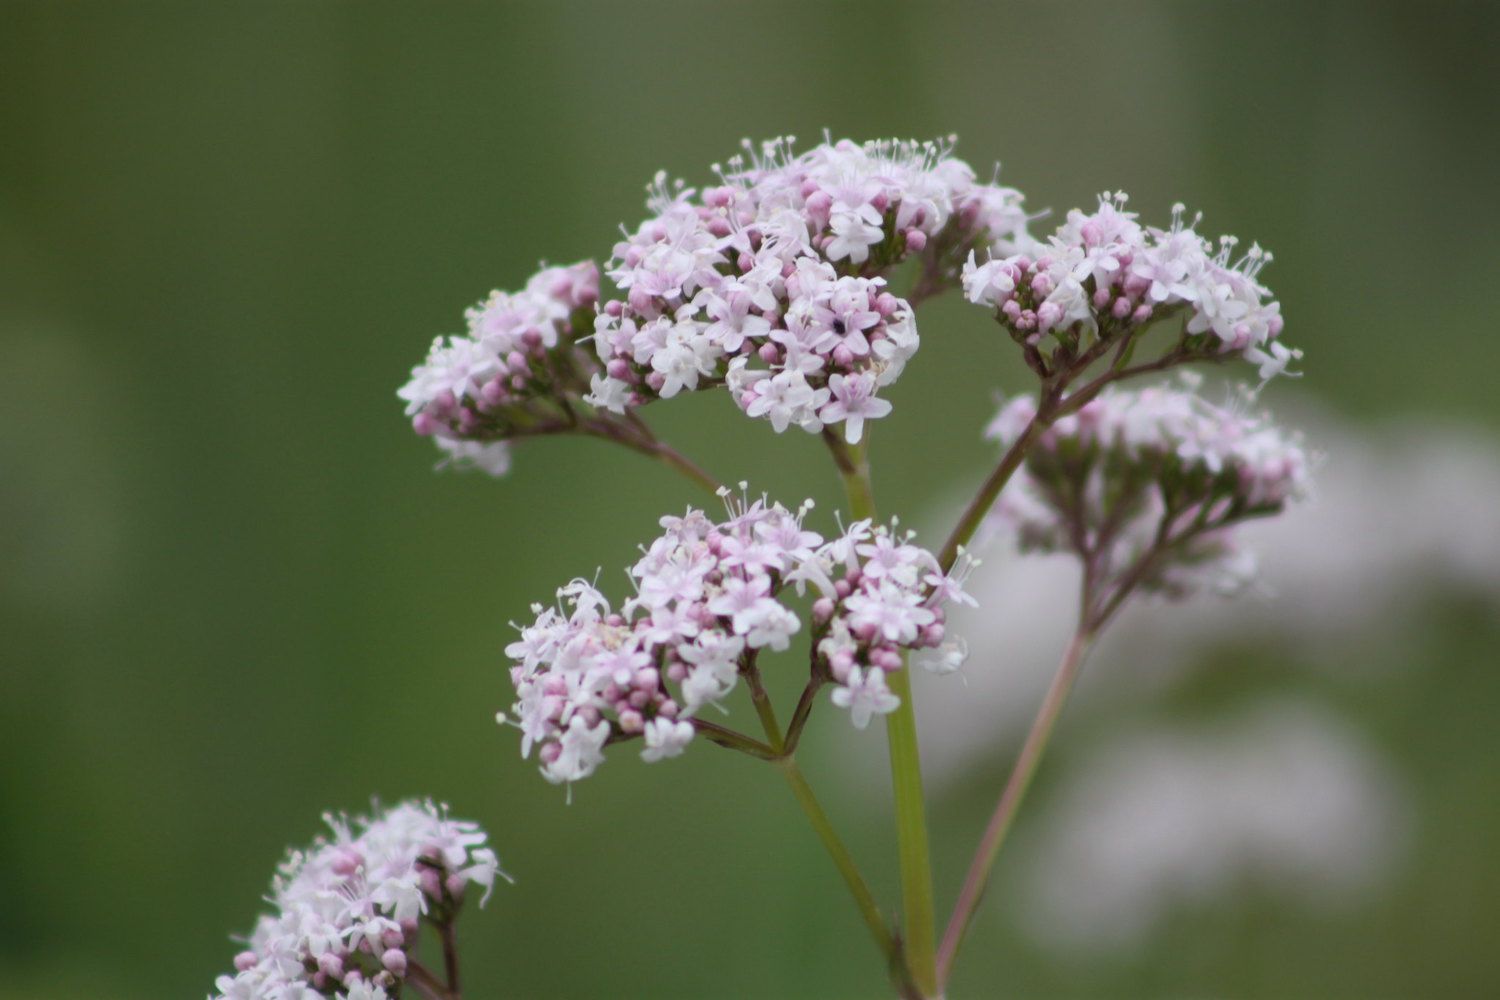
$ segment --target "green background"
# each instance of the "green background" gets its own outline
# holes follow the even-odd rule
[[[537,264],[606,255],[621,223],[641,218],[642,186],[659,167],[698,181],[746,135],[961,136],[959,154],[1058,211],[1118,187],[1155,220],[1177,199],[1206,212],[1208,228],[1262,241],[1307,378],[1277,391],[1316,398],[1361,420],[1418,414],[1500,428],[1494,279],[1500,264],[1493,62],[1500,22],[1493,4],[661,4],[9,3],[0,5],[0,898],[0,998],[201,997],[228,962],[284,847],[311,837],[321,811],[428,793],[485,824],[516,883],[463,925],[471,997],[870,997],[883,989],[875,953],[785,789],[768,769],[707,747],[653,769],[620,754],[565,805],[491,719],[510,700],[500,649],[527,605],[572,575],[617,572],[662,513],[699,499],[663,470],[597,442],[557,441],[520,448],[509,479],[430,474],[435,454],[403,421],[394,391],[434,334],[459,329],[462,308],[494,286],[517,287]],[[1403,679],[1336,695],[1412,778],[1420,817],[1413,855],[1382,897],[1351,915],[1311,917],[1250,895],[1182,919],[1126,958],[1066,961],[1036,951],[995,916],[962,963],[953,995],[1184,996],[1489,996],[1500,973],[1495,609],[1457,594],[1424,593]],[[912,518],[971,487],[991,458],[978,434],[997,389],[1026,385],[1015,351],[957,301],[923,310],[924,345],[873,439],[881,506]],[[837,487],[814,437],[773,434],[712,395],[651,412],[663,435],[728,479],[835,508]],[[805,763],[885,900],[896,898],[885,800],[850,785],[836,755],[884,753],[878,734],[852,740],[837,719],[815,716]],[[940,895],[949,900],[1002,763],[933,803]],[[1286,651],[1240,650],[1246,676],[1275,675]]]

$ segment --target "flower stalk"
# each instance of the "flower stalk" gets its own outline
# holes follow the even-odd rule
[[[887,716],[886,724],[895,806],[903,914],[902,950],[906,966],[915,987],[924,996],[936,995],[938,988],[935,946],[935,905],[919,748],[909,670],[904,668],[893,672],[887,680],[891,693],[901,700],[899,706]],[[828,439],[844,483],[851,516],[856,519],[874,518],[876,512],[866,448],[862,445],[846,447],[835,438]]]
[[[987,885],[990,872],[1012,826],[1018,810],[1031,784],[1055,726],[1077,678],[1093,639],[1093,635],[1081,628],[1070,640],[1000,798],[972,859],[937,954],[937,974],[939,984],[946,986],[957,953]]]

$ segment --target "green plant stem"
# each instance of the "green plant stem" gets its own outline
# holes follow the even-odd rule
[[[636,414],[632,412],[624,419],[608,416],[586,420],[576,426],[584,433],[616,443],[642,454],[656,459],[678,472],[695,485],[714,495],[723,487],[718,480],[686,456],[658,438],[647,424]]]
[[[717,745],[765,760],[776,760],[780,755],[780,749],[766,744],[738,732],[705,720],[695,718],[690,720],[696,731]]]
[[[807,818],[845,882],[865,922],[894,976],[899,974],[901,957],[895,941],[881,914],[879,906],[850,853],[834,829],[793,757],[786,756],[776,760],[776,765],[783,775]]]
[[[970,541],[1001,491],[1022,462],[1032,442],[1053,418],[1053,402],[1045,397],[1037,413],[1003,455],[1000,461],[965,510],[946,541],[938,556],[939,563],[944,573],[952,568],[957,559],[959,550]]]
[[[1080,670],[1092,640],[1092,634],[1081,626],[1069,643],[970,865],[942,941],[937,958],[938,981],[946,987],[954,959],[983,894],[993,865],[1011,827],[1018,809],[1031,783],[1056,723]]]
[[[887,676],[888,688],[901,700],[897,709],[886,717],[887,732],[897,823],[898,851],[903,903],[903,953],[908,974],[921,996],[936,996],[937,990],[934,893],[916,724],[909,671],[904,668]],[[852,518],[873,518],[876,513],[867,457],[863,447],[847,447],[831,434],[827,439],[843,479]]]
[[[772,703],[764,687],[752,650],[750,657],[741,671],[746,681],[754,705],[769,744],[779,755],[784,751],[785,743]]]
[[[837,834],[797,763],[782,734],[769,698],[764,688],[756,661],[752,658],[741,668],[769,744],[778,753],[773,761],[784,776],[796,799],[844,880],[890,969],[898,969],[900,956],[892,936],[881,915],[878,904],[847,848]]]

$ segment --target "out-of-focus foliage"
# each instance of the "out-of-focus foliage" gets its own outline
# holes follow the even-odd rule
[[[849,5],[628,3],[494,5],[6,3],[0,19],[0,876],[0,998],[141,1000],[203,994],[227,964],[285,844],[307,840],[322,810],[429,793],[483,823],[516,882],[466,925],[467,980],[476,996],[868,996],[883,988],[877,961],[814,838],[770,769],[708,749],[648,770],[627,760],[565,799],[516,758],[516,737],[492,722],[509,697],[499,651],[528,603],[571,576],[623,565],[661,513],[700,499],[662,469],[590,441],[521,446],[508,480],[429,474],[434,454],[403,422],[393,391],[434,334],[460,329],[462,308],[495,286],[518,287],[536,263],[604,255],[658,167],[699,180],[746,135],[961,135],[959,153],[981,168],[997,157],[1033,206],[1091,205],[1096,190],[1122,188],[1155,220],[1179,199],[1277,255],[1264,277],[1281,299],[1308,378],[1276,387],[1280,399],[1305,392],[1356,418],[1415,413],[1500,427],[1493,275],[1500,269],[1490,63],[1500,22],[1488,4]],[[1347,713],[1411,781],[1417,814],[1410,856],[1375,901],[1349,915],[1309,915],[1244,895],[1170,928],[1124,958],[1062,960],[1027,943],[991,899],[954,989],[966,996],[1005,981],[1016,995],[1479,996],[1496,981],[1500,741],[1494,609],[1443,593],[1413,592],[1420,613],[1399,647],[1409,668],[1342,695]],[[1028,375],[978,312],[947,300],[922,310],[923,344],[872,444],[882,509],[914,518],[976,482],[991,453],[979,436],[997,388],[1024,389]],[[829,518],[838,494],[816,439],[749,422],[719,395],[652,408],[662,434],[729,480],[747,478],[790,502],[812,492]],[[856,734],[826,710],[807,737],[807,766],[885,899],[896,899],[883,796],[852,787],[837,757],[884,754],[878,731]],[[934,807],[941,893],[952,893],[1003,761],[946,790]],[[1274,673],[1287,650],[1234,648],[1233,670]],[[969,670],[1005,669],[1004,658],[979,649]]]

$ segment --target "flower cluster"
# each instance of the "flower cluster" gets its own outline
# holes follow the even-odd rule
[[[1254,557],[1238,545],[1231,526],[1246,519],[1275,513],[1309,491],[1309,459],[1298,439],[1279,431],[1266,416],[1212,405],[1191,391],[1192,379],[1187,387],[1157,386],[1135,391],[1107,391],[1043,431],[1027,456],[1023,470],[1002,496],[995,517],[1014,531],[1024,550],[1073,552],[1085,560],[1102,581],[1118,583],[1134,574],[1130,584],[1178,597],[1201,591],[1233,592],[1254,575]],[[1008,446],[1020,436],[1037,412],[1034,398],[1018,397],[1005,406],[992,424],[988,434]]]
[[[1217,247],[1194,230],[1201,217],[1186,225],[1183,205],[1175,205],[1170,229],[1144,228],[1124,209],[1127,199],[1122,193],[1101,196],[1096,212],[1070,211],[1065,222],[1047,242],[1008,256],[994,256],[980,264],[972,255],[961,274],[965,293],[970,302],[990,307],[1018,342],[1041,352],[1052,342],[1074,348],[1082,340],[1111,341],[1177,309],[1186,309],[1185,347],[1206,357],[1236,352],[1257,365],[1262,380],[1282,372],[1301,354],[1278,341],[1283,325],[1279,304],[1256,278],[1271,256],[1255,244],[1237,261],[1230,260],[1238,241],[1222,236]]]
[[[509,469],[507,438],[545,432],[570,420],[560,403],[570,391],[581,394],[597,367],[589,353],[577,346],[578,335],[590,328],[599,292],[599,274],[595,263],[583,262],[572,266],[546,268],[532,277],[523,291],[513,294],[497,291],[466,312],[468,335],[435,339],[427,358],[413,369],[411,379],[398,392],[418,434],[433,435],[450,462],[473,466],[496,476]]]
[[[903,667],[902,650],[938,648],[940,663],[953,664],[961,657],[954,645],[944,643],[944,603],[966,599],[959,577],[942,573],[934,557],[890,529],[861,520],[829,543],[803,524],[810,502],[793,512],[778,504],[729,498],[727,519],[717,523],[697,509],[660,520],[664,530],[629,571],[637,592],[616,611],[594,584],[578,579],[559,590],[557,608],[534,606],[536,618],[507,649],[517,700],[511,711],[522,733],[522,756],[539,744],[542,774],[555,784],[587,778],[602,761],[605,744],[641,736],[647,762],[678,756],[695,736],[694,716],[706,705],[721,702],[755,666],[760,650],[786,650],[803,622],[788,604],[789,588],[802,594],[810,583],[818,595],[813,605],[813,676],[836,685],[833,698],[863,728],[872,714],[892,711],[899,703],[886,687],[885,674]]]
[[[616,246],[608,271],[625,296],[604,304],[596,325],[595,346],[605,371],[594,377],[590,403],[614,411],[708,386],[726,385],[747,415],[768,419],[779,433],[791,424],[813,432],[840,422],[850,443],[860,440],[864,421],[884,416],[891,408],[877,391],[895,380],[919,344],[911,304],[888,291],[884,272],[908,258],[921,258],[924,277],[935,287],[956,282],[957,267],[970,252],[1013,254],[1025,239],[1021,196],[1012,189],[981,183],[946,143],[829,141],[802,154],[793,154],[792,141],[777,139],[719,169],[721,183],[699,192],[657,177],[648,206],[656,214]]]
[[[431,802],[406,802],[371,818],[325,817],[333,835],[318,839],[308,851],[293,851],[279,868],[269,899],[277,912],[261,917],[244,951],[235,958],[236,974],[221,976],[216,983],[216,1000],[318,1000],[331,995],[343,1000],[384,1000],[398,996],[413,961],[423,919],[445,924],[454,918],[471,883],[485,890],[484,903],[499,871],[497,859],[476,823],[453,819]]]

